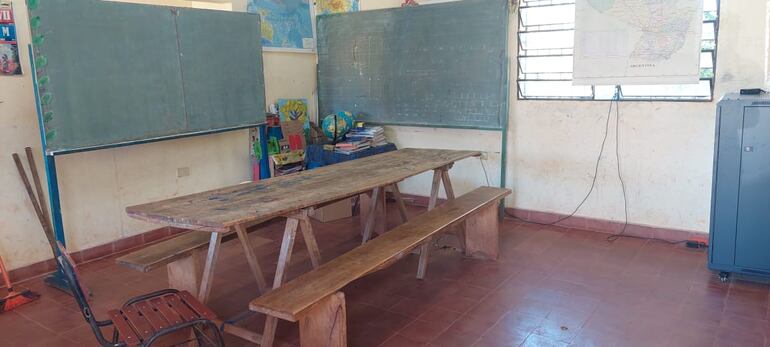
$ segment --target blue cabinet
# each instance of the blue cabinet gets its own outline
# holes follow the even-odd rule
[[[729,94],[719,102],[717,111],[715,156],[712,198],[709,256],[709,269],[720,271],[724,280],[729,272],[770,278],[770,97],[764,95],[754,96],[745,96]]]

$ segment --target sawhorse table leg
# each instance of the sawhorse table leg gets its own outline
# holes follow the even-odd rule
[[[434,170],[431,189],[431,194],[429,198],[428,207],[429,211],[435,208],[437,204],[439,190],[443,182],[444,189],[448,200],[451,200],[455,198],[454,192],[448,172],[452,167],[454,165],[451,164]],[[432,249],[433,239],[430,239],[429,241],[420,246],[420,255],[416,277],[423,280],[427,272],[427,268],[430,255]],[[464,250],[464,247],[465,240],[463,235],[461,243]]]
[[[256,280],[260,293],[263,293],[267,292],[267,284],[256,254],[250,241],[248,235],[245,225],[237,225],[234,229],[242,246],[244,254],[246,257],[250,268]]]
[[[206,303],[208,300],[210,295],[216,264],[220,249],[223,233],[219,232],[212,232],[205,263],[198,294],[198,298],[202,303]]]
[[[310,211],[304,209],[296,214],[288,215],[281,247],[279,258],[273,283],[273,289],[280,287],[285,279],[285,275],[289,265],[296,236],[297,229],[301,228],[312,264],[314,269],[320,266],[321,260],[320,251],[318,247],[317,241],[312,230],[312,226],[308,215]],[[277,327],[278,319],[274,317],[268,316],[265,321],[265,325],[262,336],[261,346],[272,346],[275,336],[275,332]]]
[[[362,245],[370,240],[373,233],[382,234],[387,231],[387,219],[386,196],[385,187],[377,187],[370,193],[360,195],[360,218],[363,224],[362,235]],[[390,188],[397,205],[402,222],[406,222],[408,218],[407,210],[405,205],[397,183],[386,186]]]
[[[384,216],[384,206],[385,192],[382,187],[375,187],[371,193],[371,195],[367,194],[361,194],[359,199],[360,203],[360,218],[363,223],[362,238],[362,244],[364,244],[371,239],[373,232],[380,234],[384,232],[386,222]]]

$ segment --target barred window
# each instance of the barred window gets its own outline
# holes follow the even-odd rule
[[[709,101],[713,99],[717,44],[719,9],[719,0],[704,0],[703,33],[700,63],[700,84],[664,85],[572,86],[572,77],[575,17],[575,0],[519,0],[518,21],[518,99],[597,100],[611,100],[617,95],[622,100],[663,100],[686,101]]]

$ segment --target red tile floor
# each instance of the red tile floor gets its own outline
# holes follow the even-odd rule
[[[414,279],[417,257],[412,255],[389,268],[358,281],[346,288],[349,346],[765,346],[770,331],[768,303],[769,286],[737,280],[724,284],[705,268],[706,252],[651,241],[624,238],[608,244],[605,234],[554,227],[543,227],[507,219],[502,226],[501,256],[498,262],[467,259],[449,248],[433,252],[426,281]],[[23,285],[43,294],[43,299],[12,312],[0,314],[0,346],[92,346],[95,341],[71,298],[34,280]],[[165,287],[166,281],[164,269],[144,274],[118,266],[110,258],[81,266],[82,275],[94,294],[94,306],[98,317],[103,317],[107,309],[119,306],[126,298]],[[238,244],[229,241],[221,255],[210,306],[224,318],[240,312],[254,295],[255,287]],[[355,247],[359,243],[358,220],[354,218],[315,226],[323,256],[328,259]],[[271,240],[258,248],[263,266],[268,273],[275,263],[282,227],[281,223],[273,223],[250,235]],[[297,241],[291,277],[311,268],[302,241]],[[281,322],[278,333],[279,345],[298,345],[297,325]],[[262,317],[252,316],[239,324],[261,331]],[[243,340],[230,336],[226,338],[227,346],[248,346]],[[409,213],[420,213],[416,207]]]

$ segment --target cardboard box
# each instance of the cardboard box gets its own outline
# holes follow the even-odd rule
[[[323,207],[315,210],[311,217],[316,220],[324,223],[346,218],[352,217],[352,198],[348,198],[343,200]]]

